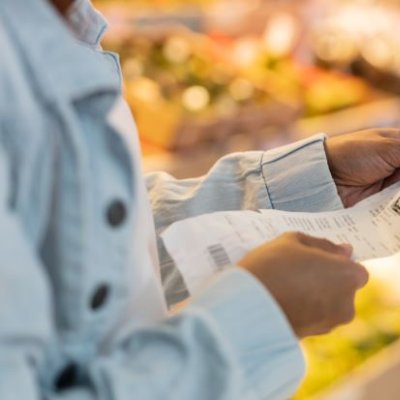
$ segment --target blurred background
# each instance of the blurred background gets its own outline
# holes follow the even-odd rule
[[[137,122],[144,154],[143,163],[146,171],[162,169],[180,178],[198,176],[206,172],[216,159],[229,152],[271,148],[321,132],[331,135],[372,127],[398,127],[400,119],[400,0],[98,0],[94,2],[110,22],[110,29],[104,41],[105,49],[120,53],[125,83],[125,92]],[[307,379],[295,399],[387,400],[400,399],[400,345],[396,342],[400,336],[400,266],[400,260],[393,259],[370,266],[373,278],[358,300],[358,316],[355,322],[324,337],[305,341],[304,346],[309,366]]]

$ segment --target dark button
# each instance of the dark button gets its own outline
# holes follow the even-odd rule
[[[107,211],[107,220],[110,225],[114,227],[118,227],[119,226],[125,221],[127,213],[127,210],[125,205],[123,201],[117,200],[116,200],[112,202]]]
[[[109,286],[105,284],[103,284],[96,288],[96,289],[91,299],[91,301],[90,305],[93,310],[97,310],[103,306],[106,302],[107,299],[109,295]]]
[[[76,364],[72,363],[70,363],[64,368],[56,378],[55,383],[55,387],[57,391],[62,391],[70,388],[76,385],[78,380],[78,368]]]

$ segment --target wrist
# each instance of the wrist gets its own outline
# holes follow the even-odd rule
[[[334,140],[331,138],[326,138],[324,141],[324,148],[328,166],[329,169],[333,180],[337,186],[336,177],[336,170],[335,166],[334,155],[333,157],[334,152],[332,140]]]

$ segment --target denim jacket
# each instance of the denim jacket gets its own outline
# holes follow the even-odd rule
[[[143,177],[140,167],[140,151],[132,118],[121,97],[121,80],[117,55],[101,51],[100,41],[107,25],[87,0],[77,0],[64,22],[45,0],[0,0],[0,400],[133,400],[173,399],[210,400],[280,399],[290,396],[304,373],[302,354],[296,339],[283,313],[268,292],[249,274],[234,266],[216,275],[182,312],[174,316],[168,314],[165,297],[172,303],[186,296],[184,284],[161,244],[157,253],[156,234],[176,220],[202,213],[223,210],[266,208],[306,211],[318,211],[342,207],[326,161],[323,135],[267,152],[260,151],[230,155],[220,160],[205,177],[180,181],[166,174],[156,173]]]

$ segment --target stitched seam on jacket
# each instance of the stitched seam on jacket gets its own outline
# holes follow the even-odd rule
[[[267,183],[267,181],[263,166],[264,163],[263,162],[265,154],[265,152],[261,155],[260,160],[260,169],[261,175],[263,179],[264,183],[267,193],[268,198],[271,205],[272,209],[275,209],[274,205],[272,201],[271,195],[269,187]]]

